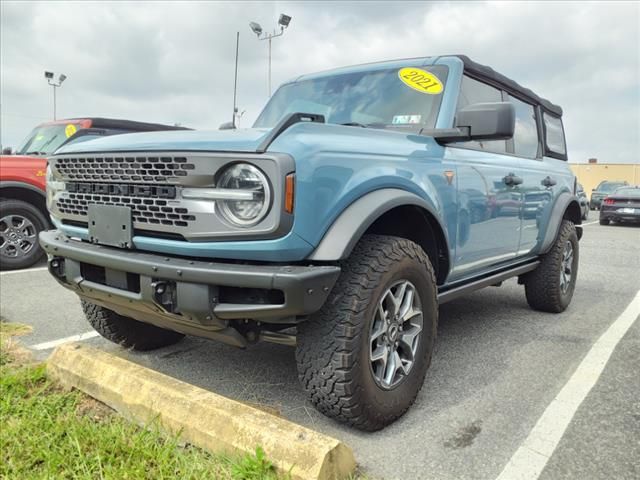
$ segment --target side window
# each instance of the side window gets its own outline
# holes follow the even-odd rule
[[[566,159],[566,149],[564,132],[561,118],[551,115],[546,112],[543,113],[543,118],[545,133],[545,155],[549,155],[557,158]]]
[[[538,152],[539,142],[536,118],[535,117],[535,108],[531,105],[509,95],[509,101],[514,105],[515,113],[515,128],[513,140],[514,146],[514,154],[520,156],[530,158],[535,158]]]
[[[495,102],[502,102],[502,92],[497,89],[465,75],[463,77],[457,108],[458,111],[466,106],[478,103]],[[459,143],[459,145],[471,148],[498,153],[506,153],[506,141],[503,140],[480,141],[474,141]]]

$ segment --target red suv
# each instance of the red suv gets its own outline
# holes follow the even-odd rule
[[[5,270],[29,267],[42,258],[43,253],[38,244],[37,237],[39,232],[50,227],[49,217],[46,208],[46,198],[45,181],[47,158],[63,145],[85,141],[104,136],[135,132],[186,129],[182,127],[105,118],[76,118],[43,123],[32,131],[14,153],[0,156],[0,269]]]

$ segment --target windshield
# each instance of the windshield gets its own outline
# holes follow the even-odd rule
[[[600,192],[609,193],[613,192],[618,188],[624,185],[624,183],[614,183],[608,182],[600,185],[598,189]]]
[[[434,128],[443,92],[441,87],[437,94],[421,91],[408,85],[399,75],[401,69],[389,69],[389,70],[349,73],[330,76],[286,84],[279,88],[255,122],[254,128],[271,128],[284,116],[293,112],[320,114],[324,116],[327,123],[377,127],[394,126],[417,126],[427,128]],[[423,67],[444,86],[447,76],[447,68],[443,66]]]
[[[69,123],[70,124],[59,124],[38,126],[28,135],[16,152],[19,155],[50,155],[81,127],[77,125]]]

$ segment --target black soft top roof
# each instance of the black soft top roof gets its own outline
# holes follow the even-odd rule
[[[506,88],[514,91],[533,102],[542,106],[545,110],[558,116],[562,116],[562,108],[545,99],[540,97],[533,92],[507,77],[497,72],[491,68],[473,61],[465,55],[452,55],[459,58],[463,61],[465,71],[487,79],[496,83]]]
[[[86,117],[82,118],[74,118],[68,120],[92,120],[91,128],[97,128],[120,129],[143,132],[146,131],[173,130],[192,130],[186,127],[168,125],[153,123],[142,122],[127,120],[116,119],[97,117]]]

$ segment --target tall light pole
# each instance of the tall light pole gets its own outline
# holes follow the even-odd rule
[[[63,74],[60,74],[57,82],[53,80],[54,76],[54,72],[46,71],[45,70],[44,75],[47,80],[49,85],[53,87],[53,119],[56,120],[56,89],[60,87],[67,77]]]
[[[272,33],[263,32],[262,26],[255,22],[250,22],[250,27],[257,36],[259,40],[268,40],[268,88],[269,96],[271,96],[271,47],[272,39],[283,35],[285,29],[288,27],[292,17],[281,13],[278,22],[280,29],[279,33],[275,28]]]
[[[236,101],[237,99],[237,87],[238,65],[239,43],[239,32],[237,32],[236,44],[235,63],[234,87],[233,98],[233,106],[232,125],[234,129],[237,128],[236,121],[237,112],[238,112]]]

